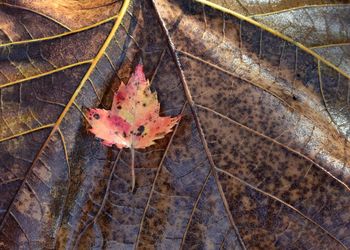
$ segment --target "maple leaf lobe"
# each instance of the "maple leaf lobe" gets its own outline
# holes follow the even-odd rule
[[[155,140],[163,138],[167,133],[171,132],[173,127],[177,124],[182,116],[170,117],[163,117],[159,116],[160,108],[156,92],[151,92],[149,82],[144,75],[143,66],[140,64],[136,66],[135,71],[131,76],[127,84],[121,83],[118,90],[114,95],[111,110],[99,109],[89,109],[86,114],[91,128],[88,130],[98,138],[102,139],[102,143],[107,146],[115,145],[119,148],[145,148],[155,143]]]

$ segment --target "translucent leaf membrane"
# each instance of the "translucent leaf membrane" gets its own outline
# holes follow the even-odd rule
[[[279,0],[268,1],[262,0],[242,0],[238,1],[232,0],[211,0],[209,1],[224,7],[240,13],[245,15],[268,14],[272,12],[285,11],[290,9],[294,9],[317,5],[331,5],[347,3],[349,2],[346,0],[295,0],[297,1]]]
[[[345,75],[350,75],[350,44],[339,44],[339,45],[320,47],[314,47],[313,50],[324,58],[325,58],[344,72],[347,74]]]
[[[268,14],[253,16],[254,19],[290,37],[294,40],[303,44],[309,47],[323,45],[339,44],[349,42],[350,39],[349,34],[349,25],[348,14],[350,10],[350,5],[339,4],[339,5],[323,5],[307,7],[307,6],[297,9],[288,10],[277,13]]]

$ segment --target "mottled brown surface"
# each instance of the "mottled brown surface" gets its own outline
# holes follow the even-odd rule
[[[252,1],[242,0],[238,1],[234,0],[210,0],[210,2],[224,7],[229,10],[243,15],[289,37],[293,40],[300,43],[307,48],[312,50],[333,64],[346,74],[350,76],[350,49],[349,16],[350,6],[348,0],[298,0],[294,1],[280,0],[271,2],[269,1]],[[338,113],[331,118],[338,121],[338,126],[342,127],[344,122],[337,119]],[[349,103],[346,108],[347,115],[349,108]],[[299,63],[303,61],[302,58],[298,58]],[[346,128],[344,134],[348,133]],[[256,43],[260,40],[256,38]],[[349,119],[348,115],[346,119]]]
[[[54,35],[68,31],[67,29],[43,16],[35,13],[29,10],[19,8],[15,6],[0,4],[0,27],[1,31],[0,34],[0,44],[3,44],[16,41],[27,40],[45,37]],[[36,27],[39,22],[40,24],[40,28]]]
[[[307,52],[251,24],[212,8],[187,0],[157,0],[153,1],[132,1],[117,32],[102,54],[98,54],[116,20],[106,22],[89,29],[66,35],[61,22],[73,29],[92,24],[112,16],[120,9],[121,1],[57,1],[53,4],[41,1],[17,1],[13,4],[30,9],[0,5],[0,39],[3,44],[0,49],[0,249],[267,249],[350,249],[350,173],[348,87],[349,77],[317,60]],[[162,115],[183,115],[175,130],[153,146],[136,152],[136,191],[131,194],[130,151],[104,147],[87,129],[82,112],[88,107],[110,108],[113,93],[122,81],[126,82],[133,68],[142,59],[146,76],[151,81],[152,91],[157,91]],[[279,5],[245,6],[252,14],[286,9],[284,0]],[[42,22],[43,32],[31,30],[33,23],[23,21]],[[328,1],[307,1],[318,5]],[[292,7],[302,6],[297,0]],[[56,38],[41,38],[59,34]],[[25,40],[39,38],[34,43]],[[49,20],[43,13],[57,20]]]

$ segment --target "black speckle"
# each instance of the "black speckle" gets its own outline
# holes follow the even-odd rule
[[[123,137],[126,138],[126,134],[127,133],[123,132]]]
[[[141,104],[144,106],[142,107],[146,107],[146,103]]]
[[[100,115],[96,113],[92,116],[97,120],[100,119]]]
[[[299,98],[295,95],[292,96],[292,97],[294,101],[297,101],[298,99]]]
[[[117,109],[121,109],[122,107],[121,106],[117,106]]]
[[[142,125],[138,127],[137,131],[138,131],[136,135],[137,136],[141,136],[145,129],[146,128]]]

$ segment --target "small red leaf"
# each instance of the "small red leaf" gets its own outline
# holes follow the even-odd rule
[[[159,117],[160,106],[158,101],[156,92],[151,93],[149,81],[145,77],[143,70],[143,65],[138,64],[127,85],[122,82],[117,92],[115,93],[111,110],[99,109],[90,109],[87,113],[88,122],[91,126],[90,131],[97,137],[103,140],[103,144],[107,146],[115,145],[119,148],[145,148],[153,144],[155,140],[163,138],[166,134],[170,132],[174,126],[179,120],[181,116],[173,117]]]
[[[122,82],[114,96],[111,110],[99,109],[89,109],[86,115],[89,123],[91,127],[90,131],[97,137],[103,140],[103,144],[107,146],[116,145],[119,149],[126,148],[131,148],[132,156],[132,164],[131,164],[133,180],[132,190],[134,186],[134,149],[141,148],[145,148],[155,143],[155,140],[163,138],[167,133],[171,132],[172,128],[177,124],[181,116],[171,117],[159,117],[160,105],[157,98],[157,93],[150,90],[150,83],[145,77],[143,70],[143,65],[139,64],[126,85]]]

